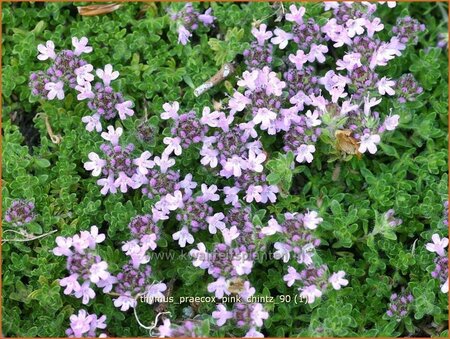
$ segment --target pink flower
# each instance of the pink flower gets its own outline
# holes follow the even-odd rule
[[[159,299],[164,297],[164,296],[163,292],[166,291],[167,287],[166,284],[162,283],[154,283],[148,287],[147,288],[145,295],[147,297],[150,299]]]
[[[308,243],[301,248],[301,252],[297,254],[297,262],[299,263],[303,263],[308,266],[312,264],[313,263],[312,258],[314,254],[314,252],[312,252],[314,249],[314,245],[310,243]]]
[[[218,163],[218,159],[217,157],[219,153],[218,150],[209,148],[205,144],[200,151],[200,153],[201,157],[202,155],[201,164],[205,166],[209,164],[210,167],[213,168],[217,167]]]
[[[364,33],[364,27],[366,19],[360,18],[356,18],[358,19],[351,19],[347,20],[346,24],[347,28],[347,32],[349,37],[352,38],[356,35],[360,35]]]
[[[108,266],[108,265],[105,261],[101,261],[101,262],[93,264],[89,270],[91,282],[96,283],[98,283],[100,279],[101,280],[107,279],[110,275],[107,270]]]
[[[352,44],[352,40],[349,36],[346,28],[342,25],[337,24],[337,20],[335,18],[331,18],[322,28],[322,32],[326,33],[326,34],[331,40],[335,42],[336,43],[332,46],[336,47],[334,48],[341,47],[345,44],[350,45]]]
[[[108,141],[113,145],[115,146],[119,144],[118,143],[120,137],[123,133],[123,129],[120,127],[119,127],[116,129],[115,130],[113,126],[108,126],[107,129],[108,132],[103,132],[101,135],[101,136],[104,140]]]
[[[243,287],[242,291],[239,294],[244,300],[248,302],[250,297],[254,295],[256,291],[254,287],[251,287],[251,286],[249,281],[245,281]]]
[[[227,204],[232,204],[233,206],[237,206],[238,204],[238,198],[239,200],[238,194],[240,190],[240,189],[236,187],[231,187],[227,186],[223,188],[224,193],[226,196],[225,200],[223,201]]]
[[[113,174],[110,174],[107,178],[103,178],[96,181],[98,185],[103,187],[100,192],[101,192],[101,194],[105,195],[109,192],[113,194],[117,192],[117,189],[114,184],[115,179]]]
[[[69,256],[73,253],[70,249],[72,245],[72,238],[66,238],[59,236],[58,235],[55,240],[58,246],[53,249],[53,253],[57,256]]]
[[[315,151],[316,150],[314,145],[310,145],[302,144],[297,150],[297,152],[296,161],[300,163],[306,162],[311,163],[313,159],[313,155],[312,155]]]
[[[227,283],[224,277],[220,276],[215,282],[208,284],[207,290],[211,293],[215,293],[215,296],[220,299],[226,294],[227,295],[228,295],[232,294],[228,291],[227,287]]]
[[[116,188],[120,188],[120,190],[122,193],[126,193],[128,191],[128,187],[132,188],[136,188],[134,180],[128,176],[125,172],[119,172],[118,176],[114,182],[114,184]]]
[[[361,59],[361,54],[359,53],[351,53],[344,55],[343,60],[338,60],[335,65],[339,66],[335,69],[340,70],[344,70],[344,69],[350,72],[352,72],[355,68],[360,67],[362,66]]]
[[[60,286],[64,287],[65,286],[66,287],[63,293],[66,295],[70,295],[74,290],[75,292],[81,289],[81,287],[78,281],[78,274],[74,273],[68,277],[64,278],[59,281]]]
[[[76,85],[75,88],[79,93],[77,95],[77,100],[91,99],[95,97],[94,93],[92,91],[92,86],[90,82],[86,82],[81,85]],[[93,115],[97,115],[99,114],[95,114]]]
[[[90,327],[91,327],[91,331],[95,331],[97,328],[100,329],[105,329],[106,327],[106,322],[105,324],[106,318],[106,316],[104,315],[99,318],[95,315],[91,315],[93,316]]]
[[[296,106],[298,109],[300,111],[304,109],[304,104],[309,105],[311,104],[311,100],[309,96],[307,96],[304,92],[300,91],[290,99],[290,103],[296,105]]]
[[[113,285],[118,282],[117,278],[111,275],[107,278],[102,280],[100,280],[96,285],[96,286],[103,289],[103,293],[109,293],[112,289]]]
[[[225,223],[222,221],[225,217],[223,213],[221,211],[220,213],[216,213],[212,216],[208,216],[206,219],[206,220],[208,223],[209,227],[209,231],[211,234],[215,234],[217,233],[217,229],[222,230],[225,228]]]
[[[395,92],[393,88],[391,87],[395,86],[395,81],[390,80],[389,78],[384,77],[378,81],[376,85],[377,85],[378,91],[381,95],[385,95],[386,94],[391,95],[391,96],[395,94]]]
[[[200,120],[201,123],[207,125],[211,127],[217,127],[219,123],[219,119],[223,114],[222,112],[214,111],[211,114],[211,109],[208,107],[204,107],[202,113],[202,117]]]
[[[370,154],[374,154],[378,151],[376,146],[380,141],[381,140],[379,135],[375,134],[371,135],[366,133],[361,137],[360,144],[358,151],[361,153],[365,153],[368,150]]]
[[[403,53],[399,52],[404,49],[406,45],[404,45],[399,42],[397,37],[393,37],[389,43],[383,42],[375,52],[370,60],[370,68],[373,69],[377,66],[383,66],[387,65],[387,62],[395,58],[395,56],[399,56]]]
[[[97,76],[101,79],[106,86],[109,86],[112,80],[114,80],[118,78],[119,76],[119,72],[117,71],[113,71],[113,68],[111,64],[106,64],[103,70],[101,69],[97,69],[96,72]]]
[[[310,50],[307,56],[309,62],[314,62],[316,59],[319,63],[323,63],[326,59],[324,55],[324,54],[328,52],[328,47],[325,45],[317,45],[315,43],[311,44]]]
[[[388,3],[387,4],[387,5],[389,8],[393,8],[396,7],[396,1],[380,1],[377,3],[382,4]]]
[[[120,310],[125,312],[126,311],[131,307],[131,308],[135,308],[137,304],[137,300],[128,295],[122,295],[120,296],[114,300],[114,305],[119,308],[120,306]]]
[[[322,296],[322,292],[314,285],[310,285],[303,288],[299,288],[299,291],[301,291],[300,296],[302,298],[307,299],[307,301],[309,304],[313,303],[316,298],[320,298]]]
[[[220,112],[221,113],[217,121],[217,127],[221,128],[223,131],[228,132],[230,124],[234,121],[234,118],[233,113],[232,115],[230,111],[230,115],[227,117],[224,113]]]
[[[274,234],[278,232],[282,232],[282,228],[279,224],[277,220],[272,217],[268,222],[268,226],[261,229],[261,232],[265,235],[269,236]]]
[[[174,165],[175,163],[175,159],[169,158],[167,154],[165,153],[163,153],[160,159],[160,157],[156,156],[154,159],[155,164],[159,166],[160,168],[161,173],[166,173],[168,169]]]
[[[324,6],[324,10],[327,11],[331,9],[335,9],[339,7],[339,2],[337,1],[325,1],[323,2]]]
[[[90,331],[90,324],[93,319],[93,315],[88,315],[86,311],[84,310],[80,310],[77,315],[74,314],[70,316],[70,328],[71,328],[73,332],[73,336],[79,338],[84,336],[82,335]]]
[[[53,82],[49,82],[45,84],[44,88],[49,91],[47,95],[48,99],[52,100],[56,97],[60,100],[64,99],[65,96],[64,91],[64,83],[61,81],[59,81],[55,83]]]
[[[202,184],[201,186],[202,196],[200,196],[200,197],[203,202],[212,201],[218,201],[220,198],[221,197],[217,194],[216,193],[218,189],[219,188],[215,185],[211,185],[209,188],[206,184]]]
[[[146,254],[148,248],[143,246],[141,247],[138,242],[139,241],[135,239],[124,243],[122,247],[121,246],[122,251],[124,251],[127,256],[130,256],[134,267],[138,267],[142,264],[148,263],[150,261],[150,257]]]
[[[93,48],[91,46],[87,46],[88,42],[88,40],[86,37],[82,37],[81,39],[76,38],[78,37],[73,37],[72,40],[72,44],[75,48],[74,50],[74,54],[78,56],[82,54],[83,53],[88,53],[92,52]]]
[[[269,315],[267,311],[265,311],[262,304],[258,303],[259,304],[254,304],[253,310],[252,311],[250,317],[255,325],[259,327],[263,326],[263,320],[268,319]]]
[[[195,267],[199,267],[203,269],[205,269],[209,267],[208,256],[205,245],[202,243],[198,243],[197,246],[198,249],[191,249],[189,253],[194,259],[193,262],[193,266]]]
[[[216,18],[210,14],[212,12],[212,8],[208,8],[205,12],[204,14],[200,14],[198,17],[198,18],[205,26],[209,26],[209,25],[213,24],[213,23]]]
[[[279,259],[283,258],[283,262],[286,263],[289,261],[290,257],[290,250],[286,244],[280,242],[276,242],[274,245],[274,248],[278,250],[273,254],[274,259],[280,260]]]
[[[227,159],[226,163],[223,165],[223,169],[228,173],[230,173],[231,174],[226,176],[229,177],[230,175],[234,175],[236,177],[240,177],[242,173],[242,169],[246,169],[246,165],[245,161],[238,156],[237,155],[233,155],[231,159]],[[222,172],[221,170],[221,174],[222,176]]]
[[[150,248],[151,250],[155,250],[157,246],[156,239],[157,238],[156,234],[145,234],[141,239],[142,246],[146,248]]]
[[[302,279],[300,274],[298,273],[294,267],[290,266],[288,268],[288,274],[284,275],[283,280],[286,282],[288,287],[290,287],[294,284],[296,280],[300,280]]]
[[[231,244],[233,240],[238,238],[240,234],[236,226],[232,226],[231,228],[224,228],[221,230],[223,235],[225,244],[230,245],[232,245]]]
[[[378,100],[375,98],[369,98],[369,96],[368,96],[364,98],[364,114],[367,116],[371,115],[370,114],[371,108],[374,107],[379,104],[382,100],[380,97]]]
[[[96,177],[99,176],[103,168],[106,164],[106,161],[102,159],[94,152],[90,152],[88,155],[89,160],[92,160],[85,163],[84,164],[84,168],[88,171],[92,171],[92,175]]]
[[[132,116],[134,115],[134,111],[131,108],[133,105],[132,101],[128,100],[121,103],[116,104],[115,107],[118,112],[119,116],[121,120],[125,120],[127,117],[128,116]]]
[[[390,131],[395,130],[399,123],[400,116],[398,115],[392,115],[394,116],[389,116],[385,118],[384,124],[383,124],[386,129],[386,130]]]
[[[273,33],[270,31],[266,31],[267,27],[267,25],[265,24],[260,24],[258,29],[256,28],[252,28],[251,32],[253,36],[257,39],[259,45],[264,45],[265,41],[269,39],[273,36]]]
[[[358,109],[358,105],[354,104],[354,105],[351,104],[351,100],[347,100],[342,102],[341,112],[341,115],[344,115],[350,112],[354,111]]]
[[[72,241],[72,245],[74,248],[78,253],[84,253],[84,250],[88,248],[90,244],[90,237],[88,232],[81,232],[79,235],[77,234],[73,236]]]
[[[154,161],[150,160],[150,158],[152,154],[148,151],[144,151],[139,158],[133,160],[133,162],[138,168],[138,172],[145,176],[148,172],[148,168],[149,169],[153,168],[155,164]]]
[[[159,337],[162,338],[167,337],[171,337],[172,335],[171,324],[170,319],[164,319],[163,325],[161,325],[158,327]]]
[[[158,209],[154,207],[153,205],[152,210],[153,221],[158,222],[156,221],[163,220],[167,220],[168,218],[168,213],[170,213],[170,211],[163,211]]]
[[[312,230],[317,228],[318,224],[319,224],[324,220],[320,217],[318,217],[318,213],[315,211],[309,211],[304,215],[303,220],[304,227],[305,227]]]
[[[175,100],[172,104],[168,103],[163,104],[164,113],[161,113],[161,117],[163,120],[174,119],[172,120],[177,120],[179,116],[178,113],[179,107],[179,103],[176,101]]]
[[[55,48],[54,42],[50,40],[48,41],[47,41],[45,46],[41,44],[38,45],[37,48],[40,53],[37,58],[42,61],[49,59],[54,59],[56,58],[56,54],[54,50]]]
[[[226,308],[223,304],[219,304],[218,306],[217,304],[217,310],[212,313],[212,317],[217,320],[216,322],[217,326],[221,327],[222,326],[224,325],[226,321],[233,318],[233,313],[229,311],[228,312]]]
[[[319,118],[319,114],[317,110],[314,110],[312,114],[310,110],[308,110],[306,114],[305,113],[307,127],[313,127],[318,126],[321,124],[321,120]]]
[[[183,207],[184,205],[183,201],[183,197],[181,191],[177,190],[178,191],[175,191],[173,195],[171,194],[167,194],[164,199],[165,200],[167,204],[166,205],[167,208],[172,211]]]
[[[181,143],[181,139],[178,137],[173,137],[175,138],[170,137],[166,137],[163,139],[163,143],[167,145],[167,146],[164,151],[164,154],[170,155],[172,152],[177,156],[181,155],[182,151],[182,148],[180,144]]]
[[[178,43],[182,43],[180,44],[185,45],[188,43],[189,39],[192,35],[192,33],[187,30],[183,25],[180,25],[178,28]]]
[[[250,137],[255,138],[259,135],[258,134],[255,128],[255,123],[252,121],[250,121],[246,123],[241,123],[239,124],[239,128],[244,132],[243,136],[246,138]]]
[[[93,81],[94,80],[94,76],[90,72],[94,71],[93,70],[93,66],[90,64],[86,64],[74,70],[75,75],[77,75],[77,81],[78,85],[83,85],[88,82],[89,83]]]
[[[261,193],[261,203],[267,203],[268,200],[273,203],[276,201],[276,197],[275,193],[277,193],[280,191],[279,190],[278,186],[274,185],[264,185],[263,190]]]
[[[155,204],[153,208],[154,208],[161,211],[163,213],[168,215],[169,213],[170,215],[170,209],[168,209],[168,204],[164,195],[164,197],[157,202]]]
[[[180,188],[184,189],[184,190],[187,195],[191,195],[192,193],[192,189],[196,188],[197,187],[197,183],[193,181],[192,180],[192,174],[190,173],[188,173],[183,180],[179,182],[179,184]]]
[[[266,155],[263,153],[259,153],[257,156],[253,150],[249,150],[249,156],[247,161],[248,169],[259,173],[263,171],[263,168],[262,164],[266,159]]]
[[[344,279],[344,277],[346,273],[343,271],[338,271],[337,273],[333,273],[329,279],[329,281],[332,285],[335,290],[340,290],[342,286],[347,286],[349,282],[348,281],[347,279]]]
[[[293,35],[290,33],[288,33],[283,30],[279,28],[276,28],[274,31],[275,37],[272,38],[271,41],[273,44],[278,45],[280,49],[284,49],[287,45],[289,41],[289,40],[293,39]]]
[[[245,201],[249,203],[253,201],[254,200],[257,202],[261,202],[261,194],[263,190],[263,187],[260,185],[255,185],[251,184],[247,189],[246,192]]]
[[[100,116],[97,114],[95,114],[91,116],[86,116],[82,117],[82,122],[86,123],[86,130],[90,132],[91,132],[95,129],[97,132],[101,132],[102,130],[102,126],[100,122]]]
[[[448,279],[444,282],[445,283],[441,285],[441,292],[444,293],[448,293],[449,287],[449,279],[447,278]]]
[[[248,330],[249,331],[245,334],[244,338],[264,338],[264,335],[260,332],[259,332],[253,327]]]
[[[257,70],[253,70],[252,72],[246,71],[242,74],[242,79],[240,79],[237,83],[238,86],[242,87],[246,87],[251,90],[255,90],[256,86],[256,83],[259,73]]]
[[[296,54],[290,54],[288,58],[289,58],[289,62],[290,60],[296,66],[297,70],[301,70],[302,69],[304,64],[308,61],[308,55],[305,55],[304,51],[302,50],[297,50]]]
[[[90,241],[90,246],[92,249],[95,248],[96,244],[103,242],[106,238],[105,234],[99,234],[99,231],[97,226],[96,225],[92,225],[89,233]]]
[[[259,108],[257,112],[254,116],[253,118],[253,122],[257,125],[257,124],[261,124],[261,128],[262,130],[266,130],[271,125],[273,121],[275,121],[277,117],[276,113],[264,107],[265,108]]]
[[[185,225],[181,230],[173,234],[172,237],[175,240],[177,240],[180,247],[185,247],[187,242],[188,243],[190,244],[194,243],[194,239],[192,235],[189,232],[187,227]]]
[[[242,111],[246,106],[247,105],[251,103],[251,100],[242,94],[236,91],[235,91],[233,95],[230,99],[228,104],[232,114]]]
[[[303,17],[306,11],[304,7],[300,7],[298,10],[295,5],[291,5],[289,8],[290,12],[285,15],[285,19],[288,21],[292,22],[296,22],[298,24],[302,24],[303,22]]]
[[[89,281],[85,281],[81,286],[79,290],[75,291],[75,297],[78,298],[82,298],[82,303],[84,304],[88,304],[90,299],[94,299],[95,298],[95,294],[94,290],[90,288],[90,283]]]
[[[240,275],[249,274],[251,271],[253,266],[253,262],[249,260],[247,260],[247,253],[241,251],[240,255],[236,256],[234,260],[232,260],[232,265],[233,265],[235,269],[237,274]]]
[[[340,86],[336,86],[329,90],[329,92],[332,97],[332,101],[333,103],[337,103],[338,99],[347,97],[348,93],[345,92],[345,88]]]
[[[441,240],[440,236],[436,233],[432,235],[432,239],[433,243],[428,243],[426,244],[426,248],[428,251],[437,253],[440,257],[445,255],[444,248],[446,248],[447,247],[449,242],[448,238],[443,237]]]
[[[364,24],[366,28],[368,37],[373,37],[374,33],[377,32],[378,32],[384,29],[384,26],[381,22],[380,18],[373,18],[375,19],[371,22],[370,20],[366,19]]]

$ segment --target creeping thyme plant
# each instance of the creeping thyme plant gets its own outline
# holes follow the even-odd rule
[[[3,104],[2,251],[3,335],[10,337],[316,337],[320,336],[357,337],[448,336],[448,317],[447,64],[447,5],[443,3],[374,2],[124,3],[117,5],[78,3],[14,3],[3,3]]]

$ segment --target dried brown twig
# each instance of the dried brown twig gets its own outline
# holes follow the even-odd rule
[[[121,4],[117,4],[114,3],[110,4],[101,4],[97,5],[81,6],[77,6],[78,12],[80,15],[85,16],[91,16],[107,14],[115,11],[121,7]]]
[[[39,113],[35,115],[37,116],[35,117],[42,117],[44,120],[46,126],[47,132],[52,142],[59,145],[62,140],[62,138],[60,134],[55,135],[51,126],[49,120],[48,116],[44,113]]]
[[[233,64],[234,63],[227,63],[222,66],[222,67],[217,73],[208,80],[194,90],[194,95],[197,97],[204,93],[214,86],[221,82],[234,72],[235,68]]]

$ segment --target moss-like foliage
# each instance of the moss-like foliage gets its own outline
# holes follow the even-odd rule
[[[253,40],[250,29],[259,22],[266,22],[272,29],[279,24],[274,11],[282,12],[270,3],[194,3],[194,7],[203,13],[210,6],[216,19],[214,28],[199,27],[185,46],[179,44],[175,24],[167,13],[167,8],[182,9],[182,3],[124,3],[113,13],[94,16],[80,16],[76,8],[88,3],[8,3],[2,2],[2,39],[2,204],[4,213],[17,198],[34,202],[36,219],[24,227],[28,233],[37,236],[56,231],[39,239],[24,242],[8,241],[2,244],[2,334],[7,337],[62,337],[69,326],[69,317],[80,309],[107,317],[107,335],[115,337],[145,337],[149,332],[138,325],[131,310],[123,312],[112,304],[114,297],[98,290],[97,297],[86,306],[74,297],[65,295],[57,280],[67,276],[65,258],[52,254],[56,236],[70,237],[96,224],[107,239],[98,247],[99,255],[108,263],[110,272],[117,274],[128,260],[120,246],[131,237],[127,225],[134,216],[151,212],[152,201],[143,197],[139,190],[104,196],[94,178],[83,167],[90,152],[97,152],[102,141],[100,134],[87,132],[80,118],[91,113],[85,103],[77,100],[75,91],[67,92],[64,100],[46,101],[32,95],[28,84],[30,73],[48,68],[48,64],[37,60],[37,45],[52,39],[58,50],[71,49],[71,37],[87,37],[94,51],[82,57],[96,69],[110,63],[120,74],[113,87],[134,103],[134,117],[115,123],[125,129],[124,140],[135,144],[138,149],[160,155],[164,149],[163,138],[168,135],[167,122],[160,119],[163,104],[177,100],[185,108],[201,112],[204,106],[225,105],[245,67],[242,54]],[[448,113],[448,50],[436,46],[442,32],[447,33],[447,5],[443,3],[401,3],[394,8],[380,7],[377,14],[389,31],[399,16],[411,15],[426,25],[426,31],[418,34],[418,44],[407,48],[402,55],[379,69],[383,77],[396,78],[411,72],[424,90],[416,101],[403,104],[389,98],[380,105],[382,114],[387,116],[390,108],[402,118],[396,131],[385,135],[377,153],[343,162],[330,155],[328,143],[318,143],[312,164],[299,164],[292,170],[292,154],[284,154],[274,136],[263,136],[262,141],[271,159],[266,165],[269,180],[282,189],[275,203],[266,205],[254,203],[253,224],[266,226],[269,215],[278,217],[287,212],[317,211],[323,221],[315,234],[322,242],[316,255],[332,272],[345,271],[350,284],[339,290],[330,290],[313,304],[282,302],[264,304],[270,315],[260,331],[271,337],[358,336],[376,337],[423,336],[448,336],[448,295],[440,292],[440,282],[432,277],[435,255],[424,248],[435,232],[446,237],[447,229],[443,222],[448,191]],[[181,249],[170,236],[180,228],[174,216],[164,223],[156,252],[166,252],[175,259],[151,257],[153,278],[168,284],[171,296],[211,296],[206,286],[214,280],[204,271],[191,265],[192,258],[180,255]],[[152,324],[158,311],[170,310],[173,323],[194,317],[203,323],[202,332],[211,336],[242,336],[246,333],[232,327],[216,325],[211,315],[216,308],[214,303],[169,303],[158,309],[142,302],[136,308],[143,324]],[[297,295],[298,291],[285,285],[286,266],[282,261],[262,260],[254,264],[250,279],[259,296]],[[199,148],[187,149],[177,167],[183,175],[191,172],[198,183],[215,184],[218,179],[200,163]],[[407,317],[398,322],[386,315],[392,293],[402,293],[402,287],[415,297]],[[234,62],[235,73],[198,98],[193,90],[214,75],[225,62]],[[306,12],[320,23],[328,20],[321,4],[305,3]],[[135,132],[146,116],[150,120],[152,138],[141,142]],[[383,215],[391,208],[404,223],[391,229],[384,224]],[[218,240],[209,234],[201,234],[196,241],[211,244]],[[19,228],[3,223],[3,239],[13,239],[15,234],[4,230]],[[223,208],[220,201],[213,204],[217,213]],[[195,244],[183,250],[185,255]]]

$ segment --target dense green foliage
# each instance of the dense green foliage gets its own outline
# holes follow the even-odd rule
[[[237,80],[233,77],[196,99],[192,90],[212,76],[224,62],[237,60],[238,70],[242,68],[239,54],[249,45],[252,22],[267,18],[273,11],[270,3],[211,3],[218,24],[211,30],[197,30],[188,46],[177,45],[177,36],[166,13],[169,3],[127,3],[114,13],[91,17],[80,17],[75,7],[86,3],[3,3],[2,92],[3,153],[2,202],[4,211],[14,199],[23,198],[35,201],[37,220],[26,227],[28,232],[37,235],[56,230],[53,234],[31,242],[7,242],[2,245],[3,331],[4,336],[45,337],[65,336],[69,316],[81,307],[80,300],[64,295],[57,279],[65,276],[65,260],[51,253],[57,235],[69,236],[96,224],[108,237],[99,249],[113,272],[117,272],[127,259],[119,246],[128,236],[127,225],[131,217],[149,210],[149,201],[140,199],[138,192],[102,197],[94,179],[82,168],[88,153],[102,144],[100,135],[87,133],[81,121],[87,110],[85,103],[76,101],[72,94],[62,101],[40,101],[31,95],[28,83],[30,72],[47,67],[37,60],[36,45],[52,39],[58,49],[69,47],[71,36],[86,36],[95,50],[84,59],[98,67],[111,63],[121,74],[115,86],[135,103],[136,117],[124,121],[125,129],[132,131],[146,111],[154,128],[154,142],[139,147],[161,154],[165,123],[158,120],[163,102],[177,100],[185,107],[200,109],[224,98],[224,93],[230,93]],[[283,186],[284,193],[275,204],[269,205],[267,215],[315,208],[325,221],[317,231],[322,243],[320,257],[334,271],[345,270],[350,283],[340,291],[331,291],[319,301],[311,305],[279,304],[266,306],[271,314],[262,331],[269,336],[447,336],[448,303],[447,294],[441,293],[438,282],[431,277],[434,256],[424,248],[433,233],[446,233],[443,223],[443,203],[447,198],[448,174],[447,169],[448,53],[436,46],[437,34],[448,30],[442,14],[448,10],[443,3],[400,3],[395,9],[382,8],[384,25],[393,25],[400,13],[413,15],[426,25],[427,31],[420,36],[419,44],[390,63],[384,74],[394,78],[405,72],[412,72],[424,89],[416,102],[394,106],[393,111],[401,116],[399,128],[385,139],[378,153],[346,162],[328,162],[324,152],[319,152],[310,166],[298,166],[293,175],[283,156],[273,157],[268,167],[273,175],[269,178]],[[203,270],[193,269],[188,258],[164,262],[154,258],[151,263],[157,279],[173,282],[173,296],[192,295],[207,296],[207,275]],[[108,335],[118,337],[148,336],[148,332],[138,326],[131,311],[125,313],[114,307],[110,296],[101,293],[86,308],[94,313],[107,315]],[[283,262],[263,261],[253,269],[252,281],[259,294],[295,294],[283,282]],[[390,295],[403,287],[411,291],[415,298],[412,315],[399,323],[384,316]],[[404,223],[394,231],[373,232],[381,215],[392,207]],[[179,254],[180,249],[171,239],[175,221],[169,220],[157,249]],[[190,160],[181,164],[181,172],[197,168],[196,178],[212,183],[198,163],[198,153],[192,151]],[[142,322],[149,325],[156,315],[151,305],[140,304],[137,309]],[[46,113],[54,133],[61,135],[62,143],[56,144],[49,139],[44,119],[36,113]],[[214,305],[205,303],[192,308],[206,319],[214,309]],[[186,305],[169,304],[174,319],[183,319]],[[210,336],[228,336],[222,329],[210,324]],[[309,13],[322,13],[316,4],[305,4]],[[128,141],[140,145],[135,136],[128,132]],[[393,100],[382,104],[386,111]],[[194,5],[206,9],[206,3]],[[269,146],[271,139],[262,142]]]

